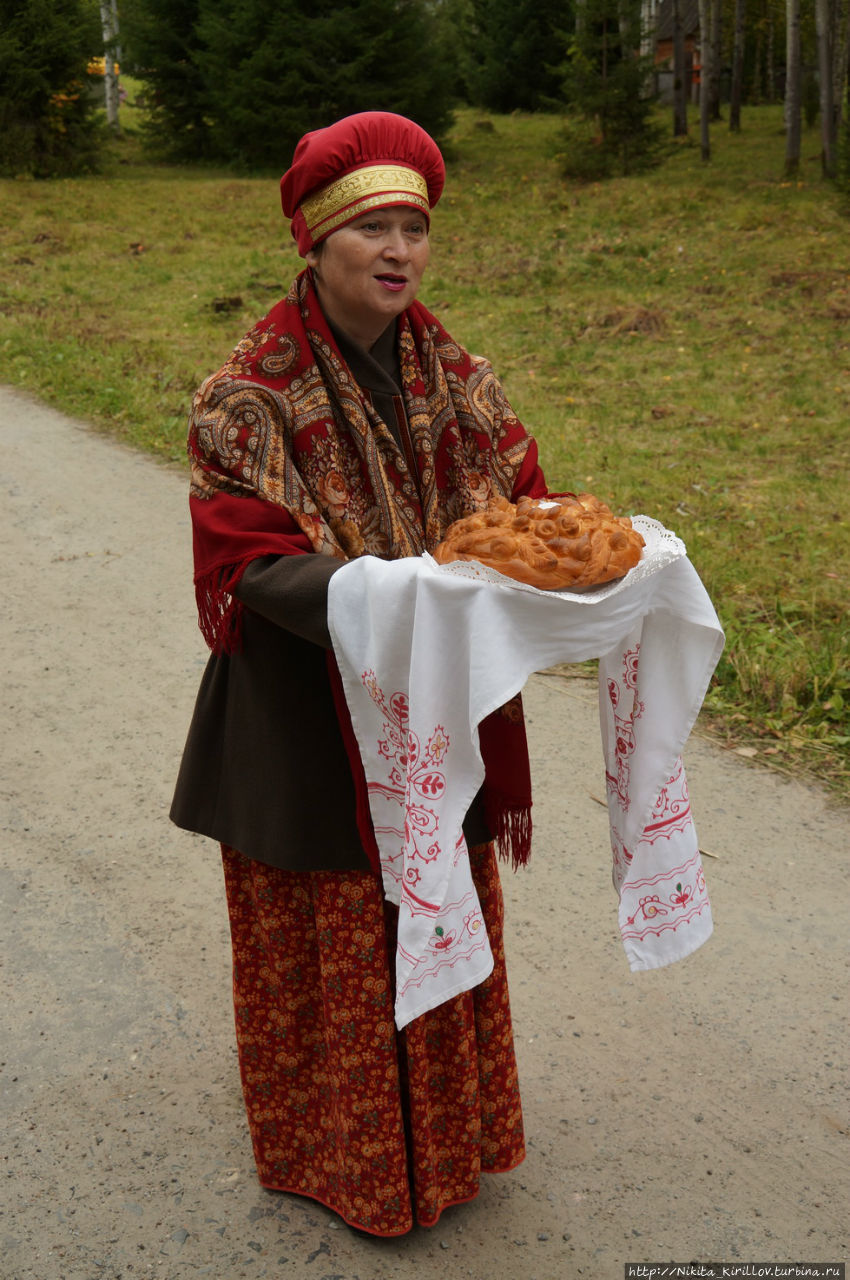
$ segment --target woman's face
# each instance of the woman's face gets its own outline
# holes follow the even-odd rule
[[[320,301],[327,316],[346,333],[367,348],[371,347],[392,320],[414,300],[429,257],[428,223],[423,213],[403,206],[395,206],[367,213],[334,232],[305,256],[312,269]]]

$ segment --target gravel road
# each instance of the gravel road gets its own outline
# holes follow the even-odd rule
[[[702,951],[671,969],[631,976],[618,938],[603,793],[594,685],[561,675],[535,675],[526,690],[535,785],[536,843],[530,869],[505,876],[510,977],[530,1154],[519,1171],[488,1179],[477,1202],[448,1211],[437,1226],[395,1241],[373,1241],[350,1232],[320,1205],[263,1191],[255,1180],[240,1095],[232,1023],[227,923],[216,847],[171,827],[166,811],[205,653],[194,618],[185,478],[18,394],[0,387],[3,567],[2,910],[5,972],[2,1061],[6,1178],[0,1232],[2,1280],[265,1280],[384,1280],[389,1277],[551,1280],[621,1280],[626,1260],[844,1261],[848,1221],[846,973],[848,812],[830,805],[818,790],[766,772],[694,735],[685,758],[709,882],[717,931]]]

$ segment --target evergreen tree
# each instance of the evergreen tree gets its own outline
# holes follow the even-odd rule
[[[97,126],[86,70],[90,58],[98,53],[103,44],[95,9],[84,0],[0,0],[0,174],[12,176],[27,172],[39,177],[66,175],[92,169],[97,158]]]
[[[441,80],[448,86],[453,101],[470,103],[475,100],[472,90],[478,67],[477,51],[479,42],[474,9],[476,0],[434,0],[432,9],[435,31],[435,37]]]
[[[134,74],[147,84],[149,113],[147,128],[150,140],[163,152],[174,159],[202,159],[210,154],[211,148],[205,83],[196,61],[202,47],[196,32],[199,15],[199,0],[122,0],[121,28],[125,65],[129,64]]]
[[[652,91],[652,54],[642,55],[642,0],[583,0],[582,19],[571,42],[563,72],[565,102],[584,122],[578,127],[567,125],[565,137],[565,174],[586,178],[600,178],[615,172],[626,174],[650,167],[661,159],[662,130],[654,115],[654,97]]]
[[[473,66],[468,74],[471,100],[493,111],[504,112],[515,110],[533,111],[550,108],[561,97],[561,75],[558,69],[562,61],[568,32],[574,24],[574,0],[469,0],[474,21]]]
[[[199,0],[127,0],[134,8],[126,26],[133,58],[155,91],[153,128],[175,154],[216,159],[242,168],[280,168],[288,163],[297,140],[305,132],[358,110],[393,110],[411,117],[437,137],[446,130],[450,117],[451,79],[442,74],[431,8],[426,0]]]

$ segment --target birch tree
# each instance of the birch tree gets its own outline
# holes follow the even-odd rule
[[[116,71],[116,63],[118,56],[118,23],[117,0],[100,0],[99,4],[104,50],[104,78],[106,115],[109,126],[114,134],[120,134],[119,107],[119,92],[118,75]]]

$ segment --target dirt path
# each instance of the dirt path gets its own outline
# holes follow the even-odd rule
[[[265,1193],[255,1181],[240,1096],[231,1020],[227,926],[216,848],[169,825],[166,809],[205,652],[193,615],[185,479],[12,392],[1,389],[4,709],[0,891],[6,972],[2,1064],[6,1174],[0,1249],[2,1280],[130,1280],[157,1278],[368,1280],[444,1277],[621,1280],[624,1262],[648,1260],[839,1261],[847,1258],[846,891],[847,812],[830,808],[817,791],[779,779],[694,738],[686,754],[701,843],[720,857],[705,859],[717,931],[700,953],[672,969],[631,976],[617,936],[605,812],[590,796],[603,788],[592,684],[535,676],[526,690],[536,787],[536,852],[529,872],[506,876],[510,973],[529,1148],[528,1161],[514,1174],[488,1179],[480,1199],[399,1241],[375,1242],[353,1235],[320,1205]]]

